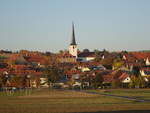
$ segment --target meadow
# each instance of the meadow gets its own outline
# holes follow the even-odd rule
[[[150,113],[150,102],[148,101],[144,102],[140,102],[135,100],[125,99],[127,98],[121,98],[109,96],[101,95],[101,93],[104,94],[109,94],[122,96],[126,96],[137,97],[141,99],[145,99],[149,100],[150,98],[150,89],[122,89],[96,90],[81,91],[65,90],[58,90],[50,89],[52,90],[46,89],[37,89],[35,90],[28,90],[22,91],[24,90],[13,92],[0,92],[0,113],[100,113],[98,112],[107,113],[121,113],[119,112],[126,113]],[[98,94],[92,93],[90,92],[95,92]]]

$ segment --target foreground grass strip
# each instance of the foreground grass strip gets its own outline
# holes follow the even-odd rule
[[[42,89],[40,90],[35,90],[29,95],[23,94],[25,95],[13,96],[0,96],[0,113],[73,113],[97,112],[106,112],[115,111],[134,110],[150,110],[149,103],[143,102],[141,103],[130,100],[119,98],[93,94],[88,94],[84,92],[69,91],[61,90],[48,90]]]

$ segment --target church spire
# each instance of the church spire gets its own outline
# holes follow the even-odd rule
[[[72,21],[72,38],[70,46],[71,45],[77,45],[76,42],[75,37],[74,24]]]
[[[69,52],[71,55],[76,57],[76,59],[78,55],[77,50],[77,45],[75,39],[74,25],[74,23],[72,23],[72,38],[69,48]]]

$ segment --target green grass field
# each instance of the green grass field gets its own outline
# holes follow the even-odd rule
[[[150,113],[150,102],[137,102],[137,101],[120,98],[105,96],[94,94],[90,94],[82,92],[73,91],[65,90],[56,90],[40,89],[42,90],[22,91],[18,91],[14,93],[11,94],[7,92],[8,93],[0,92],[0,113],[82,113],[91,112],[96,113],[101,112],[112,113],[116,112],[120,113],[121,110],[121,112],[134,113]],[[149,99],[150,95],[150,89],[124,89],[119,89],[114,90],[90,90],[90,91],[106,93],[118,95],[134,96],[138,96],[142,98]]]
[[[97,92],[105,94],[109,94],[121,96],[126,96],[138,98],[142,99],[146,99],[150,100],[150,89],[110,89],[108,90],[90,90],[90,92]]]

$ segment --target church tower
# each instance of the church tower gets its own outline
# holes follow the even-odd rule
[[[74,24],[72,22],[72,38],[69,48],[69,53],[77,58],[77,46],[76,42],[75,37]]]

